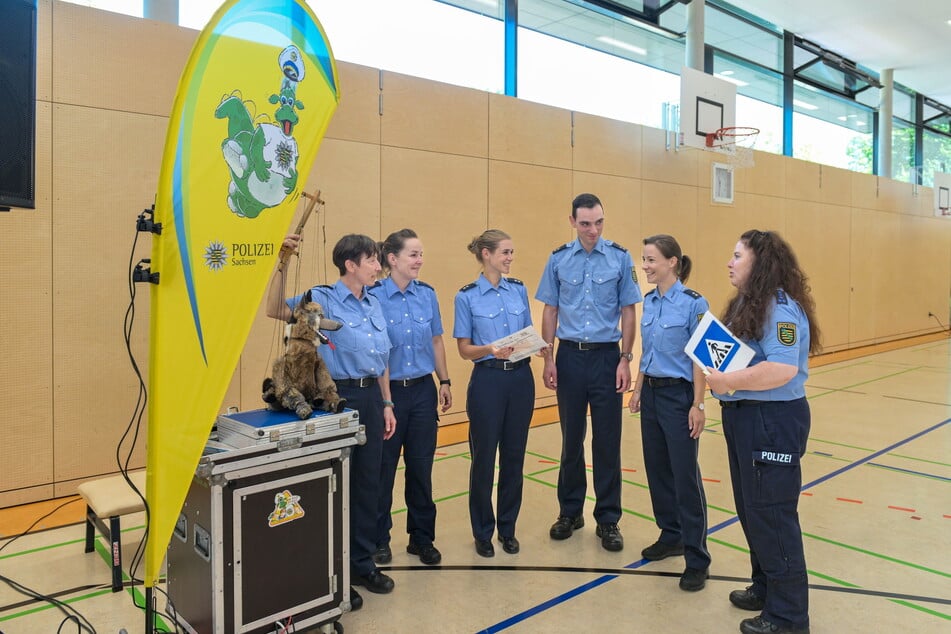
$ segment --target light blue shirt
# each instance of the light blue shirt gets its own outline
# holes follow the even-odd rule
[[[335,331],[321,331],[330,339],[331,345],[321,345],[318,350],[325,361],[333,379],[337,380],[351,378],[380,377],[387,367],[391,345],[379,300],[364,289],[362,298],[358,300],[342,281],[338,280],[333,286],[316,286],[310,289],[313,300],[323,307],[325,317],[342,323],[342,329]],[[303,294],[286,300],[292,311],[301,300]]]
[[[476,281],[460,289],[455,298],[455,316],[453,338],[469,338],[474,345],[487,345],[503,337],[514,333],[532,324],[527,292],[523,283],[515,279],[502,277],[497,289],[481,274]],[[494,357],[490,354],[476,360],[476,362]]]
[[[401,291],[393,280],[388,277],[369,288],[369,292],[380,301],[390,340],[393,345],[389,360],[390,380],[410,379],[430,374],[435,370],[433,337],[443,334],[443,327],[438,303],[434,289],[427,284],[414,280],[408,284],[405,291]]]
[[[716,398],[727,401],[746,399],[768,401],[788,401],[805,397],[805,383],[808,377],[808,359],[810,344],[809,324],[805,313],[796,301],[787,295],[783,290],[779,290],[768,312],[761,339],[753,341],[743,340],[754,349],[755,354],[750,364],[755,365],[764,361],[770,361],[798,367],[798,373],[785,385],[768,390],[759,391],[747,390],[737,390],[731,395],[713,393]]]
[[[589,254],[577,239],[555,250],[550,257],[542,275],[535,298],[547,305],[559,308],[556,336],[560,339],[593,343],[619,341],[622,335],[619,325],[621,307],[632,305],[642,301],[642,295],[636,279],[636,273],[630,252],[612,242],[600,238]]]
[[[681,378],[693,382],[693,363],[683,350],[709,306],[708,302],[696,292],[686,288],[678,279],[663,296],[655,289],[647,293],[644,300],[641,330],[642,353],[639,370],[652,377]]]

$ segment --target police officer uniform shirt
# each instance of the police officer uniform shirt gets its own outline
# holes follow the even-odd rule
[[[641,324],[641,337],[643,352],[640,362],[639,370],[648,376],[662,378],[681,378],[689,382],[693,381],[693,363],[684,352],[686,344],[695,331],[704,314],[709,310],[709,304],[699,293],[685,287],[678,279],[663,296],[655,289],[647,293],[644,300]]]
[[[453,338],[469,338],[474,345],[487,345],[505,336],[510,335],[532,324],[529,308],[527,292],[523,283],[513,278],[501,277],[497,289],[481,273],[479,278],[473,283],[462,288],[455,297],[455,320]],[[474,361],[477,363],[494,357],[487,355]]]
[[[444,334],[440,311],[434,288],[415,279],[408,284],[405,291],[401,291],[395,282],[389,277],[377,282],[368,292],[379,300],[393,347],[390,352],[390,380],[412,379],[431,374],[436,369],[432,341],[433,337]]]
[[[356,298],[341,279],[333,285],[318,285],[310,290],[313,300],[323,307],[325,317],[341,322],[344,326],[337,331],[325,333],[334,346],[322,346],[320,352],[333,379],[338,380],[381,376],[386,369],[392,345],[387,332],[386,323],[379,300],[365,290],[361,299]],[[292,311],[301,300],[303,294],[286,300]]]
[[[535,298],[545,304],[559,308],[556,336],[560,339],[582,342],[615,342],[621,339],[621,331],[619,325],[621,307],[631,305],[642,301],[642,295],[636,280],[636,273],[630,253],[619,245],[600,237],[589,254],[577,239],[555,250],[550,257],[543,273]]]
[[[791,401],[805,396],[805,385],[808,375],[808,357],[810,345],[809,325],[805,313],[797,302],[780,289],[777,294],[769,311],[761,340],[745,341],[756,352],[750,363],[751,366],[764,361],[781,363],[797,367],[798,373],[786,384],[774,389],[758,391],[738,390],[731,394],[713,394],[720,401],[731,401],[747,399],[765,401]]]

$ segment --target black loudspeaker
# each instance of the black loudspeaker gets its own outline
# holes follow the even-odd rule
[[[35,97],[37,0],[0,0],[0,210],[7,210],[11,207],[35,208]]]

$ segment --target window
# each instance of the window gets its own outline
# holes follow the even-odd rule
[[[793,144],[793,157],[866,173],[872,173],[873,114],[871,110],[852,101],[829,94],[811,86],[796,82],[794,87]]]
[[[892,178],[906,182],[915,182],[915,127],[897,118],[893,118],[892,143]]]
[[[922,184],[933,188],[935,172],[947,173],[951,172],[951,137],[925,129],[923,133],[923,155]]]

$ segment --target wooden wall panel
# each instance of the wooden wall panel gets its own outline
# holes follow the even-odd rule
[[[852,208],[871,209],[879,209],[879,200],[878,191],[879,179],[877,176],[852,172],[850,175],[852,194]]]
[[[52,7],[53,57],[52,92],[54,101],[113,111],[127,111],[167,116],[171,109],[179,79],[197,35],[196,31],[157,21],[141,19],[105,11],[95,11],[73,4],[54,0]]]
[[[821,166],[820,175],[820,180],[821,200],[826,203],[844,206],[852,206],[852,189],[851,178],[852,172],[844,169],[827,166]]]
[[[489,155],[490,159],[569,169],[572,161],[571,142],[571,111],[520,100],[502,95],[489,94]]]
[[[472,364],[458,356],[456,343],[452,336],[454,321],[454,299],[458,289],[472,281],[478,274],[478,264],[466,248],[471,239],[487,228],[487,209],[488,173],[486,159],[440,154],[408,149],[384,147],[382,151],[382,171],[381,198],[382,224],[381,239],[392,232],[408,226],[418,233],[423,244],[424,264],[420,278],[436,289],[444,329],[443,340],[446,351],[450,377],[453,381],[454,404],[449,413],[441,417],[445,423],[454,415],[461,414],[465,418],[465,389]]]
[[[488,93],[467,88],[440,83],[390,72],[383,72],[383,109],[381,143],[388,145],[485,158],[488,154]]]
[[[574,111],[572,115],[573,127],[573,170],[636,178],[640,176],[641,139],[643,127],[635,124],[608,119]]]
[[[929,311],[935,314],[942,324],[948,325],[949,299],[951,292],[951,268],[948,255],[951,250],[951,223],[947,219],[902,214],[900,218],[900,245],[895,245],[888,257],[908,258],[898,269],[902,269],[901,282],[894,289],[894,302],[899,308],[903,328],[906,333],[914,334],[937,329],[940,324],[928,315]]]
[[[37,21],[36,64],[36,100],[48,102],[52,99],[52,19],[51,0],[39,0],[38,4]]]
[[[700,189],[698,195],[698,215],[696,233],[699,238],[694,248],[684,250],[693,260],[693,271],[687,284],[705,296],[714,314],[720,315],[728,299],[735,291],[729,281],[727,263],[731,257],[736,243],[740,235],[749,228],[742,214],[733,207],[721,205],[715,205],[710,202],[709,190]]]
[[[753,168],[743,168],[735,170],[735,191],[752,193],[766,196],[779,197],[786,197],[786,175],[785,164],[789,159],[780,155],[764,152],[754,151],[754,158],[755,164]]]
[[[797,200],[804,200],[818,202],[822,200],[822,192],[820,188],[822,166],[816,163],[800,160],[786,160],[785,164],[786,178],[786,198]]]
[[[379,107],[381,70],[344,62],[336,61],[338,76],[340,101],[325,134],[325,138],[372,143],[380,143],[380,116]]]
[[[851,225],[851,211],[849,207],[801,201],[786,201],[786,227],[784,238],[791,244],[802,268],[808,277],[817,306],[817,318],[823,333],[822,343],[829,348],[839,348],[849,343],[850,292],[849,277],[843,273],[849,270],[850,262],[849,237]]]
[[[649,180],[695,186],[700,183],[698,176],[698,163],[704,151],[692,148],[666,149],[666,131],[652,128],[644,127],[642,131],[641,160],[641,176],[645,181]],[[708,177],[702,182],[709,183]]]
[[[682,239],[689,240],[688,244],[693,244],[698,210],[698,188],[646,180],[642,185],[641,236],[636,240],[637,244],[632,247],[640,254],[640,240],[644,237],[660,233],[672,234],[678,241]]]
[[[57,480],[71,480],[88,474],[115,472],[115,446],[133,411],[138,385],[129,363],[122,336],[123,317],[128,305],[128,268],[137,214],[153,200],[166,124],[163,117],[61,105],[53,109],[53,129],[61,131],[53,141],[53,172],[56,176],[52,220],[52,272],[54,420]],[[136,302],[136,324],[132,344],[143,373],[147,367],[148,287],[140,287]],[[151,242],[140,238],[133,261],[150,256]],[[132,466],[142,466],[144,453],[142,441]]]
[[[895,236],[899,236],[900,220],[898,215],[874,210],[852,208],[850,231],[850,287],[852,291],[850,307],[850,325],[849,340],[851,344],[868,344],[877,340],[889,329],[889,324],[894,317],[893,289],[900,283],[900,271],[890,261],[895,251]]]

